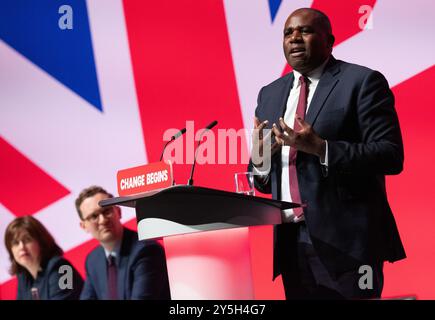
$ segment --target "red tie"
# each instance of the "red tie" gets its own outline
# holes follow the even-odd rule
[[[297,151],[295,148],[290,148],[289,159],[289,171],[290,191],[292,202],[301,203],[301,199],[300,195],[298,182],[296,165]],[[301,128],[296,118],[299,116],[300,118],[305,119],[306,107],[307,107],[308,87],[308,79],[304,76],[300,76],[299,80],[300,86],[300,90],[298,102],[295,116],[293,129],[298,132]],[[293,208],[296,218],[303,214],[303,208]]]
[[[117,268],[115,260],[115,258],[113,255],[109,255],[108,260],[108,299],[111,300],[116,300],[118,299],[117,288]]]

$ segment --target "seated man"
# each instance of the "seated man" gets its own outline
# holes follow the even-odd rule
[[[83,190],[75,201],[76,208],[81,219],[80,224],[81,228],[92,235],[101,244],[86,257],[86,278],[83,290],[80,297],[82,300],[93,299],[170,299],[170,293],[164,249],[156,242],[151,240],[143,241],[138,241],[137,233],[123,227],[120,221],[121,217],[121,209],[116,206],[103,208],[98,205],[99,201],[114,197],[102,188],[97,186],[93,186]]]

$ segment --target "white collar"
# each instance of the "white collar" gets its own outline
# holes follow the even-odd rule
[[[105,254],[105,255],[108,260],[109,256],[113,256],[113,257],[117,258],[120,253],[121,244],[122,242],[122,238],[115,246],[113,251],[109,251],[105,248],[103,247]]]

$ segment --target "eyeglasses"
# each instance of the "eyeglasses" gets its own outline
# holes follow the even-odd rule
[[[100,215],[102,215],[106,218],[110,218],[113,214],[114,210],[114,207],[105,207],[107,208],[103,208],[89,215],[85,218],[82,219],[84,220],[93,223],[97,222]]]

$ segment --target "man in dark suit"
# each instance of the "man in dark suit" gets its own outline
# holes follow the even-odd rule
[[[364,67],[337,60],[332,56],[333,37],[330,21],[325,14],[317,10],[302,8],[292,13],[285,23],[283,44],[284,54],[293,72],[280,78],[260,90],[255,116],[255,128],[257,132],[270,127],[273,140],[272,147],[262,155],[271,163],[270,168],[262,168],[264,162],[252,159],[256,188],[265,193],[272,193],[273,198],[305,204],[302,209],[287,210],[283,212],[283,223],[274,229],[274,278],[281,273],[287,299],[334,298],[376,298],[381,296],[383,281],[383,261],[393,262],[406,257],[393,216],[387,200],[385,184],[385,175],[400,173],[403,168],[404,152],[398,119],[394,106],[394,97],[383,74]],[[262,136],[254,144],[254,150],[261,155],[264,141]]]
[[[122,211],[117,206],[102,208],[98,204],[101,200],[114,197],[102,188],[97,186],[92,186],[82,191],[75,202],[78,213],[81,220],[80,224],[82,228],[100,242],[100,245],[89,254],[86,260],[86,278],[83,290],[80,298],[84,300],[91,299],[170,299],[170,293],[164,249],[156,241],[138,241],[137,233],[123,227],[120,221]]]

